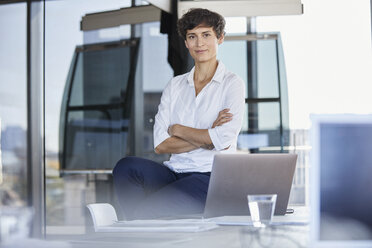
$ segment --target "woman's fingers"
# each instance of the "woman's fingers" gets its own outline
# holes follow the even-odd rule
[[[219,115],[223,113],[227,113],[230,109],[227,108],[222,110],[219,112]]]
[[[227,111],[231,110],[229,109],[224,109],[220,111],[218,116],[216,120],[214,122],[212,128],[216,127],[217,126],[221,126],[223,124],[232,120],[232,117],[233,115]]]
[[[224,114],[220,114],[217,119],[217,121],[223,120],[227,119],[232,118],[233,115],[230,113],[222,113]]]
[[[224,112],[220,114],[217,119],[214,123],[214,126],[219,126],[223,124],[232,120],[232,116],[234,116],[230,113],[226,113]]]
[[[217,121],[215,126],[219,126],[232,120],[232,118],[222,118],[224,119],[219,119],[221,120]]]

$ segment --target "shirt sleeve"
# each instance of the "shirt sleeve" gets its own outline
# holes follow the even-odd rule
[[[171,82],[169,82],[167,86],[165,88],[163,92],[161,97],[161,101],[158,107],[158,111],[155,117],[155,121],[153,130],[154,148],[155,148],[165,140],[171,136],[168,133],[168,128],[170,124],[170,119],[171,97]]]
[[[224,103],[225,101],[224,108],[228,108],[231,110],[229,112],[233,114],[232,120],[220,126],[213,128],[208,129],[208,132],[214,146],[217,151],[223,150],[227,148],[237,141],[237,137],[242,127],[243,117],[244,113],[245,99],[244,94],[245,90],[244,83],[241,79],[235,76],[233,80],[229,85],[225,96]]]

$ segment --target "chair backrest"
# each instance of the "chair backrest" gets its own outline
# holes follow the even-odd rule
[[[95,231],[97,232],[100,226],[101,227],[111,225],[116,221],[118,220],[116,212],[113,206],[107,203],[96,203],[94,204],[88,204],[87,207],[89,210],[92,217]]]

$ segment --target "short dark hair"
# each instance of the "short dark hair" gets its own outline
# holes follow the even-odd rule
[[[202,24],[207,26],[212,27],[216,34],[217,38],[219,38],[225,33],[224,28],[225,30],[225,21],[224,17],[217,13],[211,11],[207,9],[197,8],[192,8],[187,12],[178,20],[177,25],[178,32],[181,37],[186,41],[186,36],[187,30],[190,30]]]

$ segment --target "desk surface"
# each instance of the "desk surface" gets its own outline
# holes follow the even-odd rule
[[[225,224],[234,223],[238,225],[222,225],[215,229],[208,231],[192,233],[136,233],[95,233],[91,235],[87,235],[85,239],[75,240],[70,241],[73,247],[86,247],[87,244],[94,247],[157,247],[161,248],[174,247],[190,247],[194,248],[217,247],[225,248],[244,247],[284,247],[288,248],[295,247],[308,247],[309,228],[308,224],[309,210],[305,207],[294,207],[295,213],[282,216],[274,216],[273,223],[282,225],[275,225],[265,228],[254,228],[252,225],[244,226],[244,224],[250,224],[251,221],[249,216],[229,216],[214,218],[211,220],[216,222]]]
[[[267,247],[284,247],[288,248],[295,247],[307,247],[308,243],[308,226],[275,226],[271,228],[261,228],[230,226],[222,226],[218,228],[210,231],[194,233],[113,233],[101,233],[93,235],[88,235],[75,240],[70,240],[69,243],[71,248],[102,247],[114,248],[119,247],[135,247],[172,248],[176,247],[185,248],[198,248],[213,247],[220,248]]]
[[[45,247],[76,248],[88,248],[103,247],[107,248],[126,247],[141,247],[168,248],[175,247],[186,248],[224,247],[234,248],[255,247],[268,247],[272,248],[279,247],[284,247],[288,248],[295,247],[308,247],[309,232],[308,217],[308,209],[303,207],[294,207],[295,213],[290,215],[282,216],[275,216],[273,221],[278,224],[264,228],[255,228],[250,225],[244,227],[243,223],[249,223],[250,219],[248,216],[230,216],[215,218],[215,220],[236,223],[241,225],[222,225],[212,230],[192,233],[146,232],[103,233],[91,233],[83,235],[68,236],[48,237],[49,241],[40,241],[45,243]],[[4,246],[11,248],[20,246]],[[44,247],[41,244],[37,247]],[[53,243],[56,245],[49,246]]]

